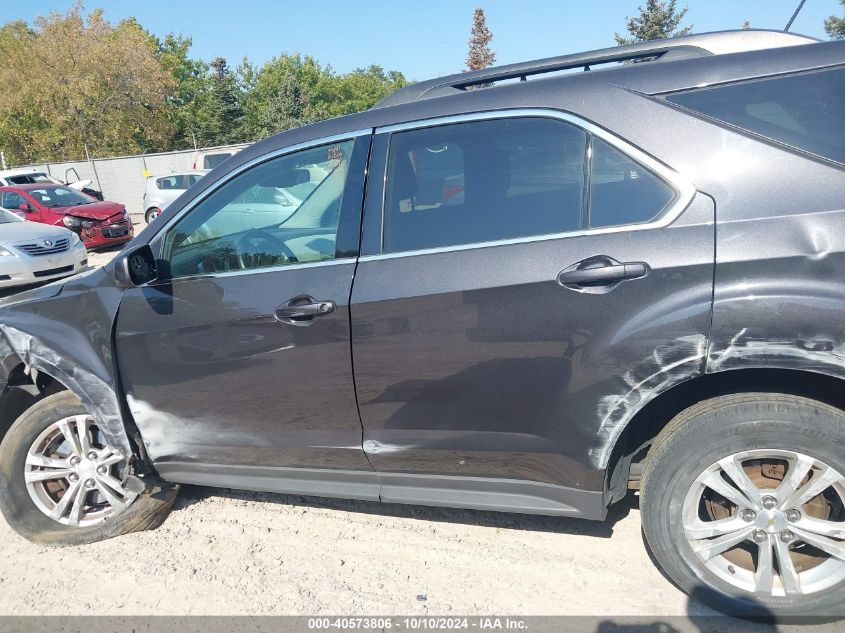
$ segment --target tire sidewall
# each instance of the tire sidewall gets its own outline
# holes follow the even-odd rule
[[[824,462],[841,473],[845,473],[845,460],[837,448],[837,442],[842,442],[841,420],[834,420],[822,414],[817,422],[827,421],[808,428],[807,421],[789,412],[758,411],[756,417],[749,407],[723,411],[718,424],[696,426],[683,436],[673,452],[669,452],[657,472],[649,473],[643,487],[644,506],[643,529],[652,552],[672,579],[686,592],[727,611],[742,615],[845,615],[845,580],[819,594],[795,597],[766,597],[744,591],[726,582],[707,569],[692,550],[684,534],[682,519],[682,508],[685,496],[699,475],[722,458],[741,451],[759,449],[779,449],[804,453]]]
[[[92,526],[80,527],[65,525],[50,518],[37,507],[28,492],[25,480],[26,458],[29,449],[41,433],[52,424],[66,417],[87,414],[85,407],[69,392],[61,392],[40,400],[17,419],[0,444],[0,509],[10,527],[26,539],[42,544],[59,546],[91,543],[140,529],[148,529],[159,525],[168,514],[178,492],[178,487],[163,483],[152,492],[139,495],[130,506],[118,515]]]

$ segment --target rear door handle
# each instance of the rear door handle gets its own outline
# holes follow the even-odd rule
[[[573,264],[559,273],[557,279],[558,283],[563,287],[580,292],[599,294],[603,294],[614,289],[618,283],[628,280],[641,278],[649,275],[650,267],[644,262],[620,262],[610,257],[602,255],[587,258]]]
[[[562,285],[605,285],[625,280],[643,277],[648,273],[648,266],[642,262],[632,262],[608,265],[595,268],[568,270],[560,273],[558,279]]]
[[[302,295],[291,299],[280,306],[275,311],[275,316],[280,322],[296,325],[302,325],[309,324],[316,317],[325,316],[333,313],[336,309],[336,305],[334,301],[328,300],[319,301],[308,295]]]

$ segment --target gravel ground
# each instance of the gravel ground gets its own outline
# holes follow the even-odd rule
[[[172,514],[160,529],[87,546],[51,550],[22,540],[0,520],[0,615],[80,615],[253,614],[562,615],[707,616],[715,613],[682,594],[655,569],[642,542],[636,498],[632,496],[603,523],[566,519],[406,506],[184,487]],[[92,266],[103,266],[119,248],[89,254]],[[136,231],[144,229],[143,219],[135,217]]]
[[[713,614],[708,608],[692,603],[655,570],[642,543],[635,497],[614,512],[606,523],[547,517],[539,517],[184,487],[172,514],[159,529],[87,546],[53,549],[25,542],[0,521],[0,614],[127,615],[174,614],[394,614],[631,615],[652,616]]]

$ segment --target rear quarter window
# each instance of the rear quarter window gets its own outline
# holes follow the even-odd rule
[[[807,153],[840,163],[845,165],[845,66],[832,69],[780,76],[694,90],[666,95],[665,100],[719,121]]]

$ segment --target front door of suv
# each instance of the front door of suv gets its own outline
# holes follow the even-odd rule
[[[151,244],[159,253],[161,280],[124,293],[116,325],[118,365],[129,406],[149,453],[161,473],[174,481],[228,484],[248,488],[301,489],[269,482],[267,478],[292,476],[290,466],[307,475],[307,468],[372,472],[361,449],[361,432],[352,379],[348,301],[358,248],[364,177],[371,136],[369,132],[260,159],[199,198],[187,212],[162,228]]]
[[[383,483],[382,499],[567,513],[586,506],[582,491],[601,492],[609,442],[631,411],[659,387],[702,372],[710,317],[713,270],[714,210],[711,201],[666,168],[610,134],[567,115],[543,110],[484,114],[377,130],[370,173],[386,173],[384,191],[377,190],[382,178],[371,178],[364,221],[364,250],[356,273],[351,302],[354,365],[366,452]]]

